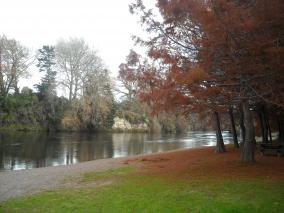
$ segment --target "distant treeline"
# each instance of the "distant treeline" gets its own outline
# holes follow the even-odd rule
[[[134,97],[130,97],[129,94],[117,102],[114,97],[114,91],[119,91],[115,87],[114,82],[110,77],[109,72],[102,60],[97,54],[95,50],[91,49],[84,40],[75,38],[67,40],[59,40],[55,46],[45,45],[33,55],[29,50],[14,39],[10,39],[3,35],[0,40],[0,128],[2,129],[55,131],[92,131],[111,130],[115,116],[125,119],[133,124],[146,123],[150,131],[180,132],[187,130],[188,122],[182,115],[176,114],[168,115],[164,113],[154,116],[151,114],[150,109],[146,104],[142,104]],[[33,89],[26,87],[20,89],[18,84],[21,79],[26,78],[30,75],[40,74],[38,72],[44,73],[40,83],[35,85]],[[59,88],[66,92],[66,96],[58,97],[57,92]],[[38,67],[31,72],[32,65]]]

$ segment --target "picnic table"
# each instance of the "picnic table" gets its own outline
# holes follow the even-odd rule
[[[269,154],[267,153],[272,154],[277,154],[278,158],[279,157],[284,153],[284,144],[282,143],[261,143],[260,146],[260,151],[262,155]]]

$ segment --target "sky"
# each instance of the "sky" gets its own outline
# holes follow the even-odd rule
[[[33,53],[44,45],[55,45],[59,39],[67,39],[73,37],[83,38],[90,46],[98,51],[98,55],[102,58],[108,68],[111,72],[111,77],[116,77],[118,73],[118,67],[120,63],[124,62],[126,56],[134,43],[131,38],[131,35],[138,34],[142,32],[140,24],[137,22],[138,18],[130,14],[127,6],[134,0],[39,0],[5,0],[1,1],[0,26],[0,34],[4,34],[9,38],[14,38],[30,49]],[[20,81],[20,87],[27,86],[31,87],[40,81],[40,75],[34,66],[31,70],[31,78]],[[155,5],[155,0],[146,0],[147,5],[151,7]]]

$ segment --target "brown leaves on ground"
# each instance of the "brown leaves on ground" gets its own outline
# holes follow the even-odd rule
[[[146,173],[148,175],[155,175],[164,176],[200,178],[205,177],[214,177],[241,178],[253,178],[258,177],[260,178],[284,180],[284,157],[270,156],[261,156],[257,150],[256,153],[256,164],[244,164],[240,162],[240,150],[229,146],[227,148],[227,152],[220,154],[214,153],[214,147],[207,147],[190,149],[163,153],[140,157],[128,160],[124,163],[131,164],[142,164],[142,173]]]

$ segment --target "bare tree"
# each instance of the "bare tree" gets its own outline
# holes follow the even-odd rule
[[[28,68],[34,61],[33,57],[30,57],[28,49],[20,44],[19,42],[14,39],[9,39],[4,35],[0,37],[0,89],[2,97],[6,97],[8,93],[14,90],[15,93],[19,93],[18,82],[21,77],[27,77],[29,73],[28,72]]]
[[[109,74],[108,70],[104,69],[98,69],[93,72],[88,74],[84,83],[84,92],[83,96],[80,100],[81,117],[84,118],[83,120],[87,121],[88,128],[96,128],[94,129],[103,128],[109,128],[109,116],[112,116],[113,104],[114,98],[111,90],[112,84]]]
[[[88,80],[89,76],[93,75],[97,70],[103,70],[103,65],[102,60],[97,56],[96,51],[92,50],[86,43],[83,39],[72,38],[66,41],[61,39],[56,46],[56,58],[58,69],[58,73],[61,78],[59,82],[68,90],[68,95],[69,101],[76,99],[78,95],[83,94],[84,90],[84,86]]]

